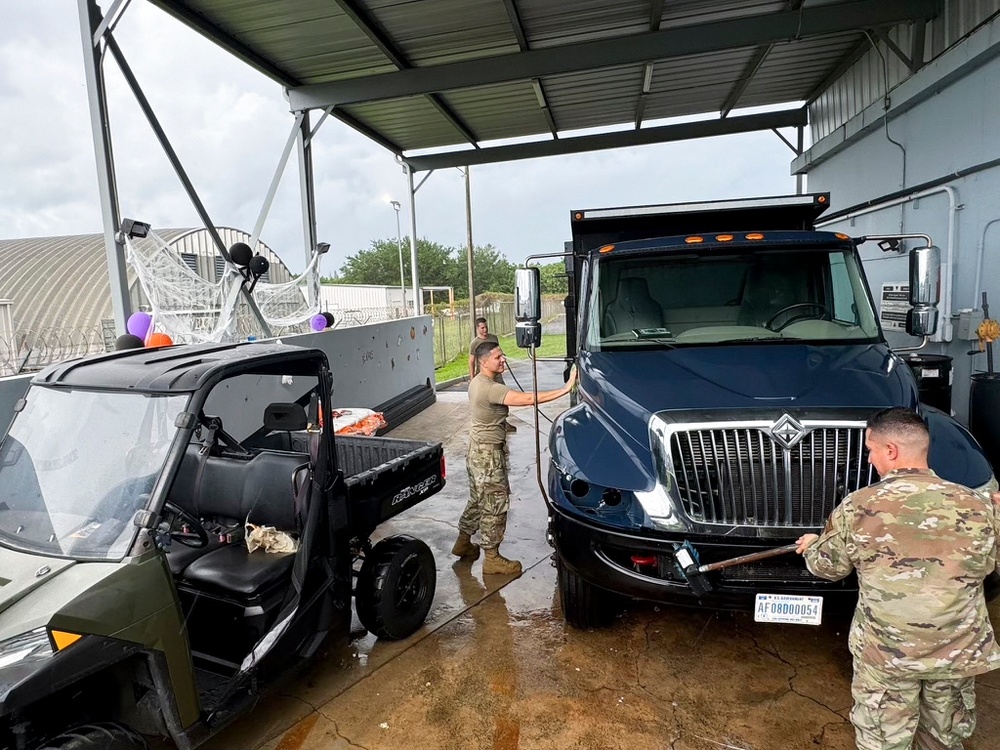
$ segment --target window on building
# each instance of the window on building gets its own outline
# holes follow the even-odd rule
[[[197,261],[198,259],[196,254],[186,253],[181,253],[180,257],[183,263],[194,273],[198,273],[198,265]]]

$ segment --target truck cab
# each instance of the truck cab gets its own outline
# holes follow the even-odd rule
[[[865,422],[874,411],[895,405],[920,410],[932,430],[931,465],[942,477],[985,492],[996,486],[990,465],[970,433],[948,415],[919,403],[916,380],[905,362],[886,343],[857,250],[859,239],[812,228],[829,201],[827,194],[764,199],[572,212],[573,252],[567,263],[571,279],[567,310],[567,350],[578,366],[579,387],[574,406],[558,417],[551,433],[547,489],[551,540],[556,549],[564,614],[571,624],[590,627],[609,621],[617,597],[749,609],[759,592],[854,600],[855,579],[829,583],[812,577],[796,555],[732,567],[714,574],[712,592],[696,598],[675,555],[685,542],[705,564],[788,544],[804,533],[820,531],[829,513],[848,493],[878,481],[864,445]],[[927,333],[937,311],[921,303],[912,315],[914,332]]]

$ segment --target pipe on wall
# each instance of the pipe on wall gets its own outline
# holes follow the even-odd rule
[[[958,199],[957,189],[948,184],[912,193],[899,198],[875,204],[853,211],[841,214],[836,217],[816,223],[818,228],[908,203],[937,194],[946,193],[949,201],[948,212],[948,224],[944,268],[945,273],[942,306],[944,313],[942,317],[943,322],[942,341],[951,342],[953,333],[953,267],[955,250],[957,242],[957,221]]]

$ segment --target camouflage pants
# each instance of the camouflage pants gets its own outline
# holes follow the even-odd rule
[[[971,736],[975,727],[975,681],[974,677],[939,680],[924,680],[887,674],[855,660],[852,686],[853,706],[849,717],[855,728],[858,750],[936,750],[942,748],[961,750],[963,740]]]
[[[510,501],[510,490],[508,476],[508,456],[504,445],[479,445],[471,442],[467,458],[467,469],[469,482],[470,498],[459,520],[459,531],[470,536],[479,530],[481,547],[485,549],[496,548],[503,541]]]

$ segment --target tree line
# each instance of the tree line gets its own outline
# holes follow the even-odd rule
[[[366,284],[396,286],[400,285],[400,258],[396,238],[373,240],[369,247],[348,256],[344,264],[333,277],[322,277],[323,283]],[[467,251],[465,247],[448,247],[421,237],[417,243],[417,262],[421,286],[453,286],[456,299],[468,299],[468,280]],[[477,295],[488,292],[510,294],[514,289],[514,273],[517,266],[492,244],[474,246],[474,270]],[[562,261],[540,267],[542,293],[567,293],[567,282]],[[410,240],[404,237],[402,243],[404,286],[411,285]]]

